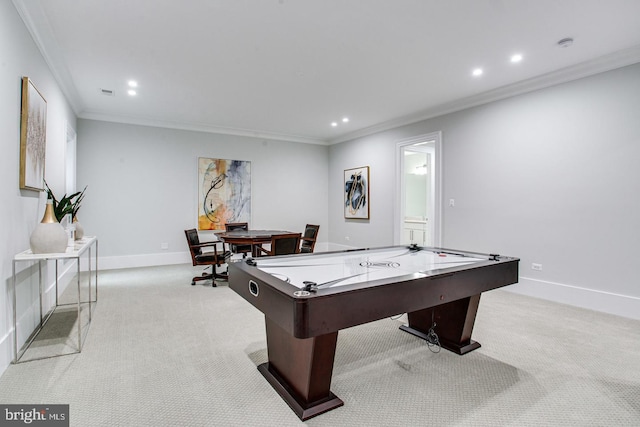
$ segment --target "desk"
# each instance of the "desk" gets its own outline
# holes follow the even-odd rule
[[[464,354],[481,346],[470,338],[482,292],[515,283],[518,279],[518,258],[479,254],[435,248],[393,246],[393,247],[260,258],[229,264],[229,287],[263,313],[265,317],[268,361],[257,368],[300,418],[304,420],[344,405],[342,401],[330,391],[330,387],[338,330],[407,312],[409,324],[400,328],[424,339],[435,320],[437,326],[435,330],[443,347],[458,354]]]
[[[59,304],[58,297],[58,261],[63,260],[76,260],[77,268],[77,289],[78,295],[76,304],[78,316],[78,348],[76,352],[29,359],[28,361],[37,360],[69,354],[81,353],[82,347],[81,303],[89,304],[89,324],[91,320],[92,303],[97,303],[98,294],[98,242],[97,237],[86,237],[76,240],[73,247],[69,246],[64,253],[33,254],[29,249],[14,256],[13,263],[13,278],[12,282],[13,292],[13,316],[14,338],[14,364],[20,363],[22,357],[56,309],[58,307],[73,304]],[[40,316],[40,323],[27,342],[19,352],[18,347],[17,308],[16,264],[20,262],[38,262],[38,263]],[[55,306],[47,315],[43,315],[43,309],[42,298],[43,294],[42,271],[42,263],[49,260],[55,260]],[[87,252],[88,268],[88,301],[81,301],[80,258]],[[92,299],[92,247],[95,247],[95,299]]]
[[[272,230],[234,230],[232,231],[215,233],[218,238],[227,244],[242,245],[252,245],[252,256],[257,257],[259,256],[257,248],[258,247],[265,243],[270,243],[273,235],[290,234],[290,231]]]

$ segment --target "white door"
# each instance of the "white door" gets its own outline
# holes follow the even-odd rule
[[[397,142],[397,185],[395,213],[396,222],[394,236],[395,244],[416,244],[420,246],[440,246],[441,242],[440,217],[441,217],[440,188],[441,184],[440,179],[440,134],[439,132]]]

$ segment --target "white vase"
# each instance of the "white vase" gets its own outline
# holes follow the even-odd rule
[[[36,254],[51,253],[58,253],[65,252],[67,248],[68,236],[61,224],[57,220],[53,209],[52,200],[48,199],[42,221],[35,228],[30,237],[30,245],[32,253]]]
[[[75,226],[75,239],[78,240],[82,239],[84,236],[84,230],[82,226],[79,222],[75,216],[73,219],[73,223]]]

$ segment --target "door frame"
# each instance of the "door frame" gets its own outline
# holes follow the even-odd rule
[[[429,218],[428,225],[429,223],[433,246],[438,247],[442,247],[442,153],[442,132],[438,131],[430,133],[415,136],[396,141],[396,185],[394,209],[394,244],[399,245],[402,240],[404,224],[404,212],[405,208],[404,197],[405,192],[404,167],[404,148],[421,142],[430,141],[434,141],[434,159],[433,163],[434,167],[431,172],[432,176],[433,206],[432,205],[433,218]]]

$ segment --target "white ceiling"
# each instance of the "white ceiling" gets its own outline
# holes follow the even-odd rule
[[[13,0],[75,111],[79,117],[316,143],[335,142],[617,67],[640,62],[640,0],[179,0]],[[126,95],[128,79],[140,82],[136,97]],[[570,48],[557,47],[557,42],[567,36],[576,40]],[[517,51],[525,57],[520,64],[511,64],[508,58]],[[347,115],[351,122],[332,128],[329,124]],[[480,79],[470,75],[475,66],[485,69]],[[114,90],[115,96],[104,96],[99,89]]]

